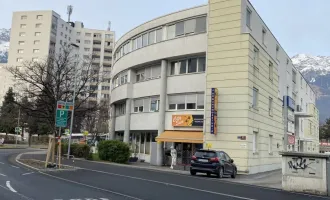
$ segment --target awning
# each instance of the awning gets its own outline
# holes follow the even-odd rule
[[[160,136],[156,137],[156,141],[159,142],[173,142],[190,143],[198,143],[202,144],[203,142],[203,132],[191,131],[164,131]]]

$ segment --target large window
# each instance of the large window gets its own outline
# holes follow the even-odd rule
[[[155,38],[156,40],[155,35],[156,37],[156,31],[153,31],[149,32],[148,40],[150,41],[148,42],[149,44],[150,45],[155,43]]]
[[[157,66],[146,67],[146,68],[141,69],[137,70],[136,75],[136,82],[139,82],[152,79],[158,78],[160,77],[160,73],[161,67],[157,65]]]
[[[112,86],[113,84],[113,89],[121,85],[123,85],[127,83],[128,81],[128,76],[127,71],[123,71],[125,72],[122,72],[113,78],[112,83],[113,83]]]
[[[185,32],[184,28],[185,22],[178,22],[177,24],[176,22],[175,29],[175,34],[176,38],[178,36],[180,36],[185,34]]]
[[[252,11],[248,8],[247,7],[246,14],[246,24],[250,29],[251,27],[251,17]]]
[[[160,103],[159,97],[151,97],[150,102],[150,111],[153,112],[159,111],[159,107]]]
[[[126,103],[121,103],[123,104],[117,104],[116,107],[116,116],[119,116],[127,114],[126,113]]]
[[[142,41],[143,47],[147,46],[148,44],[148,33],[145,33],[142,37]]]
[[[200,57],[196,58],[192,58],[185,60],[176,61],[172,62],[171,63],[170,75],[185,74],[189,73],[204,72],[205,70],[206,63],[205,62],[205,57]]]
[[[134,113],[145,112],[157,112],[159,111],[159,107],[160,103],[159,96],[155,96],[153,97],[149,97],[137,99],[134,100],[134,107],[133,111]]]
[[[160,29],[157,29],[156,32],[156,42],[161,42],[163,38],[163,33],[162,35],[163,31],[161,27]]]
[[[171,110],[187,110],[204,109],[204,95],[203,93],[193,94],[187,94],[173,95],[169,95],[168,98],[168,109]]]
[[[172,26],[168,26],[167,29],[167,39],[171,39],[175,37],[175,25],[170,25]]]
[[[134,112],[136,113],[145,111],[144,110],[144,99],[135,99],[134,102]]]

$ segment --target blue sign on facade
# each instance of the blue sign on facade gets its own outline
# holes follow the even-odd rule
[[[210,133],[213,134],[217,134],[217,118],[218,102],[218,89],[216,88],[212,88],[211,91],[211,126]]]
[[[295,101],[289,96],[284,96],[283,99],[283,104],[285,100],[287,103],[287,107],[294,111],[295,109]]]

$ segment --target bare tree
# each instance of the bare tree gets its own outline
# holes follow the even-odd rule
[[[48,58],[40,62],[24,62],[22,66],[10,66],[6,68],[16,79],[16,86],[18,89],[18,94],[21,96],[26,96],[31,100],[36,103],[32,106],[26,108],[33,117],[36,117],[47,124],[52,132],[56,133],[55,123],[56,101],[72,101],[74,97],[76,101],[74,106],[75,112],[75,116],[83,116],[87,113],[97,109],[97,103],[90,104],[91,101],[96,102],[96,91],[104,76],[99,70],[99,65],[93,65],[93,59],[89,58],[79,58],[76,48],[75,46],[65,47],[61,53],[49,56]],[[75,88],[76,94],[73,98],[73,91]],[[20,103],[21,108],[25,106]]]

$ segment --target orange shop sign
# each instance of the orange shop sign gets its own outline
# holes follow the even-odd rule
[[[204,115],[172,115],[172,126],[175,127],[190,127],[203,126],[204,119]]]

